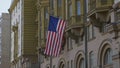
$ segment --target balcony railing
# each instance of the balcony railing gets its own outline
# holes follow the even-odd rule
[[[107,0],[101,0],[101,5],[103,5],[107,4]]]
[[[116,23],[111,23],[104,26],[104,32],[109,32],[116,31],[120,30],[120,22]]]
[[[118,12],[116,13],[117,19],[117,21],[120,21],[120,12]]]
[[[89,4],[90,7],[89,10],[92,10],[96,8],[96,0],[91,0],[91,2]]]
[[[112,6],[114,2],[112,1],[114,0],[109,0],[103,1],[99,0],[98,2],[97,0],[96,8],[103,7],[108,7]]]
[[[73,16],[68,19],[67,28],[69,29],[77,27],[80,27],[83,23],[83,15],[76,15],[78,16]]]
[[[89,5],[89,11],[90,11],[101,8],[105,8],[109,7],[113,5],[113,0],[108,0],[104,1],[98,0],[90,0]]]
[[[106,66],[105,64],[103,68],[113,68],[113,65],[111,64],[107,64]]]

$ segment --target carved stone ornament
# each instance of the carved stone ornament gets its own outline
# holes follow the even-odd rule
[[[16,31],[18,28],[18,26],[12,26],[12,31]]]

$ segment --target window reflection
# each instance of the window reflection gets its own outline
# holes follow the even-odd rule
[[[81,13],[81,11],[80,8],[81,10],[80,6],[81,8],[80,4],[80,0],[77,0],[77,5],[76,3],[77,7],[77,15],[80,15]]]
[[[104,57],[104,64],[107,65],[105,64],[110,64],[112,61],[111,49],[107,49],[107,50]]]

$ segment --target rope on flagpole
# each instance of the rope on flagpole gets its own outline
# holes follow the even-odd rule
[[[88,47],[87,40],[87,29],[86,25],[87,21],[87,10],[86,6],[87,8],[86,0],[84,0],[84,26],[83,24],[84,28],[83,26],[84,31],[85,41],[85,68],[88,68],[88,64],[87,53],[88,55],[87,51],[88,53],[88,49],[87,45]]]
[[[50,0],[49,2],[50,12],[50,16],[53,15],[53,0]],[[50,68],[52,68],[52,56],[50,56]]]

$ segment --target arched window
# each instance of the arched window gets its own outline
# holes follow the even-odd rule
[[[65,60],[62,58],[61,58],[58,64],[58,67],[56,68],[66,68]]]
[[[84,59],[82,58],[79,63],[80,67],[79,65],[79,68],[85,68],[84,63]]]
[[[61,62],[59,68],[65,68],[65,66],[63,62]]]
[[[101,60],[99,60],[100,64],[100,67],[103,68],[109,68],[113,67],[112,62],[112,49],[111,49],[109,44],[107,43],[103,45],[104,46],[100,48],[100,52],[101,51],[99,59]]]
[[[104,65],[111,64],[112,63],[112,59],[111,50],[110,48],[106,50],[104,57]]]
[[[94,68],[94,56],[93,52],[90,52],[89,60],[89,64],[90,68]]]
[[[76,3],[77,15],[80,15],[81,13],[81,7],[80,0],[77,0]]]
[[[77,59],[76,68],[85,68],[84,63],[84,57],[83,59],[80,55]]]
[[[47,65],[46,68],[50,68],[50,65]]]

